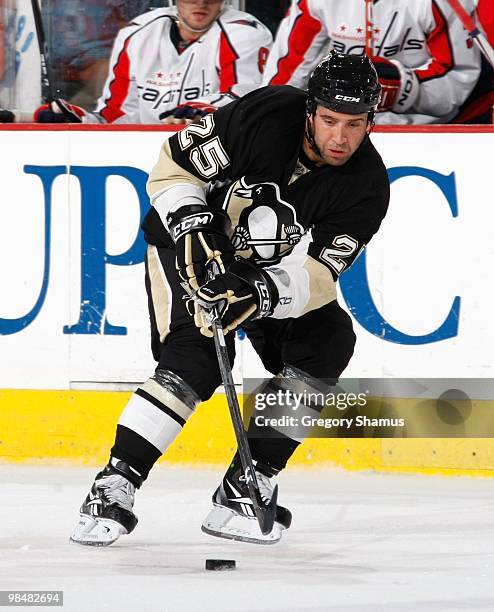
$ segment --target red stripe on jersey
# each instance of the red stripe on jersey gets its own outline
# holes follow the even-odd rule
[[[433,16],[436,26],[432,32],[427,37],[426,43],[432,58],[430,65],[425,69],[415,71],[419,82],[423,82],[444,76],[453,68],[454,64],[453,52],[449,35],[448,25],[443,15],[433,0],[432,5]]]
[[[320,21],[310,14],[308,6],[308,0],[299,0],[298,7],[302,12],[296,19],[288,38],[288,49],[287,54],[278,60],[277,71],[270,81],[270,85],[282,85],[287,83],[299,65],[303,62],[305,54],[312,44],[314,39],[320,31],[322,27]]]
[[[477,10],[478,20],[484,31],[486,35],[491,46],[494,46],[494,3],[490,0],[479,0]]]
[[[232,45],[224,29],[221,27],[219,56],[220,70],[219,74],[220,82],[220,87],[219,91],[222,93],[227,93],[237,82],[236,62],[239,56]]]
[[[130,87],[130,61],[128,53],[128,48],[131,36],[126,41],[122,50],[113,69],[114,78],[110,85],[110,95],[105,101],[105,106],[100,113],[108,123],[112,123],[125,114],[122,107],[128,95]]]

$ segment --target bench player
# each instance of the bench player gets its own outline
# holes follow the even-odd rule
[[[121,29],[115,41],[110,61],[109,73],[95,112],[91,113],[60,100],[40,107],[35,114],[35,121],[43,123],[59,122],[110,123],[185,123],[196,119],[259,86],[272,39],[270,31],[254,16],[227,6],[221,0],[177,0],[174,7],[156,9],[134,18],[128,26]]]
[[[376,120],[378,124],[408,124],[451,123],[459,113],[479,80],[481,63],[478,50],[470,44],[467,34],[447,0],[374,0],[371,26],[372,38],[366,37],[366,2],[342,0],[292,0],[291,8],[278,29],[263,78],[263,83],[279,85],[287,84],[305,88],[310,74],[319,59],[330,48],[342,53],[361,55],[369,47],[383,90]],[[461,0],[467,10],[474,11],[474,0]],[[477,114],[482,115],[485,109],[477,108]]]

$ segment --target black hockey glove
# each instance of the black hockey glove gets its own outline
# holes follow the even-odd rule
[[[36,109],[34,113],[34,123],[81,123],[86,115],[84,109],[78,106],[70,104],[66,101],[62,99],[56,99],[51,102],[43,105]]]
[[[181,105],[180,105],[173,109],[160,114],[159,118],[162,123],[169,124],[197,123],[207,114],[215,112],[216,107],[206,102],[194,101],[190,101]]]
[[[259,267],[243,260],[238,260],[229,265],[226,273],[220,274],[200,287],[196,294],[194,320],[201,333],[209,338],[213,336],[209,312],[214,306],[218,307],[224,331],[226,333],[235,329],[248,321],[270,316],[278,302],[278,292],[274,283],[266,272]]]
[[[205,205],[186,205],[168,215],[167,222],[171,236],[176,245],[176,265],[177,271],[182,281],[187,283],[192,291],[196,291],[206,280],[206,268],[213,260],[217,264],[221,273],[225,272],[225,266],[234,260],[234,250],[228,235],[231,228],[230,220],[227,214],[220,210],[214,210]]]

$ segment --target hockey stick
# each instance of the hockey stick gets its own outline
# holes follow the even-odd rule
[[[54,100],[51,70],[51,65],[49,59],[48,47],[45,34],[40,7],[37,0],[31,0],[31,4],[36,31],[40,56],[41,70],[41,97],[44,102],[49,103]]]
[[[73,114],[68,111],[63,104],[60,104],[58,100],[59,96],[54,90],[53,79],[47,41],[43,24],[40,6],[37,0],[31,0],[31,4],[36,31],[40,56],[41,74],[41,100],[51,106],[52,101],[70,123],[74,122]]]
[[[212,324],[215,346],[221,375],[238,447],[239,454],[254,511],[263,535],[268,535],[272,531],[275,520],[278,490],[278,484],[274,488],[272,497],[269,504],[265,505],[262,500],[249,446],[244,427],[237,397],[220,317],[218,307],[213,307],[212,312]]]
[[[374,55],[374,37],[373,26],[374,28],[373,19],[373,0],[365,0],[365,55],[371,59]]]
[[[234,431],[236,437],[239,455],[253,507],[262,535],[268,535],[272,531],[276,515],[278,488],[278,484],[274,488],[270,502],[266,505],[262,500],[250,450],[242,419],[241,413],[233,379],[225,338],[218,307],[216,306],[205,313],[211,322],[219,367]],[[219,273],[218,266],[214,263],[208,269],[208,280],[212,279]],[[195,295],[186,283],[180,283],[189,296],[194,299]]]
[[[485,36],[477,26],[472,18],[465,9],[459,0],[447,0],[452,9],[456,14],[458,18],[462,23],[469,36],[477,46],[483,55],[494,69],[494,51]]]
[[[40,56],[41,100],[49,105],[53,102],[69,122],[74,122],[73,115],[66,109],[64,105],[59,103],[54,91],[48,47],[40,8],[37,0],[31,0],[32,11],[34,20]],[[33,112],[16,109],[9,110],[5,109],[0,109],[0,123],[32,123],[34,120]]]

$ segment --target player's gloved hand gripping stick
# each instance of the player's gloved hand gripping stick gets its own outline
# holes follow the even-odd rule
[[[220,371],[238,447],[238,451],[249,491],[249,495],[253,503],[253,507],[262,535],[268,535],[272,531],[276,515],[278,484],[274,487],[272,498],[266,503],[262,500],[249,446],[243,423],[234,383],[225,340],[219,307],[218,305],[212,305],[205,313],[202,305],[204,316],[210,320]],[[212,261],[208,268],[208,280],[212,280],[219,272],[218,265]],[[186,283],[181,284],[188,291]]]
[[[271,316],[279,300],[279,295],[275,284],[270,275],[260,267],[246,260],[239,259],[226,265],[225,270],[211,278],[206,278],[207,282],[199,287],[195,294],[195,302],[194,321],[201,333],[207,337],[213,337],[213,332],[210,321],[204,315],[215,306],[220,317],[224,334],[235,330],[249,321]],[[210,262],[214,261],[215,265],[219,264],[218,259],[211,259]],[[207,270],[210,263],[205,266]]]

